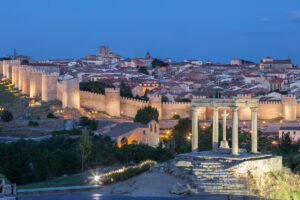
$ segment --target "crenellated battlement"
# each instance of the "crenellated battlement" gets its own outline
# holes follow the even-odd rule
[[[47,77],[58,77],[59,75],[59,74],[55,72],[51,73],[45,73],[43,70],[42,75],[42,76]]]
[[[161,104],[170,105],[190,105],[193,103],[189,102],[164,102]]]
[[[193,96],[193,99],[206,99],[206,96]]]
[[[111,93],[119,93],[120,91],[120,89],[118,88],[105,88],[105,93],[108,93],[106,92]]]
[[[131,103],[142,103],[146,104],[150,102],[148,101],[138,99],[123,97],[121,97],[121,101],[125,101]]]
[[[103,94],[95,93],[96,92],[84,91],[80,91],[81,94],[88,95],[92,95],[101,96],[105,96]]]
[[[242,98],[240,99],[248,98],[252,98],[252,94],[237,94],[237,98]]]
[[[281,104],[283,103],[279,100],[270,100],[266,101],[259,101],[259,104]]]
[[[149,95],[149,101],[154,102],[160,102],[161,103],[162,96],[160,95]]]

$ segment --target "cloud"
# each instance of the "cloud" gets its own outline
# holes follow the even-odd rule
[[[294,10],[289,12],[291,19],[291,20],[300,22],[300,10]]]
[[[268,23],[272,21],[270,18],[261,18],[257,21],[263,23]]]

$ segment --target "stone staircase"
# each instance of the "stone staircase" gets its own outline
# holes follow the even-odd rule
[[[232,165],[232,163],[217,161],[219,160],[206,160],[202,161],[198,161],[196,166],[192,170],[192,180],[191,186],[196,189],[200,192],[205,192],[217,194],[222,194],[243,195],[248,195],[248,191],[245,184],[245,179],[238,178],[234,176],[233,171],[229,169]]]
[[[234,167],[241,163],[241,161],[225,159],[206,159],[195,157],[176,156],[175,159],[162,164],[156,167],[156,171],[168,173],[183,179],[187,180],[190,184],[191,188],[198,193],[210,193],[217,194],[236,195],[240,195],[245,196],[249,195],[249,191],[246,186],[246,178],[241,178],[234,176]]]

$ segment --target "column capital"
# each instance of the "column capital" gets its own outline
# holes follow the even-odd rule
[[[213,107],[214,110],[217,111],[219,110],[219,107]]]
[[[191,109],[194,111],[198,111],[199,109],[199,107],[195,107],[193,105]]]
[[[253,112],[257,112],[258,111],[258,107],[250,107],[251,111]]]
[[[236,111],[240,108],[237,106],[233,106],[231,107],[232,111]]]

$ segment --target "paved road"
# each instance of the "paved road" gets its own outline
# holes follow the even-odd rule
[[[176,197],[133,197],[129,196],[109,195],[103,195],[99,193],[95,192],[81,192],[83,193],[62,194],[45,195],[39,196],[21,196],[17,199],[22,200],[174,200],[197,200],[201,199],[216,200],[225,200],[230,199],[224,195],[195,195]],[[262,200],[262,198],[250,197],[231,197],[230,200]]]

